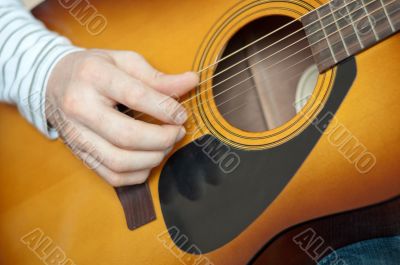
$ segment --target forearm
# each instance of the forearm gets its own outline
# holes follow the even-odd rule
[[[16,0],[1,0],[0,7],[0,101],[16,104],[24,117],[43,133],[51,138],[55,138],[57,134],[48,130],[45,115],[45,96],[47,83],[52,69],[62,57],[71,52],[78,50],[76,47],[72,46],[68,40],[48,30],[28,12],[24,8],[20,2]]]

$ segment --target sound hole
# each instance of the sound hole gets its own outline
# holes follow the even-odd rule
[[[293,20],[289,17],[283,16],[268,16],[254,21],[246,25],[231,38],[223,52],[221,58],[226,56],[265,35],[270,34],[269,36],[259,41],[240,52],[219,63],[216,68],[215,75],[213,79],[213,91],[218,110],[229,123],[235,127],[245,131],[256,132],[270,130],[282,125],[295,116],[308,100],[317,82],[318,72],[311,55],[311,51],[300,22],[296,21],[282,30],[274,31]]]

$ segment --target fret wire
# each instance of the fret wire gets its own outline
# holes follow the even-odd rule
[[[273,65],[262,70],[266,70],[273,66],[274,66],[279,63],[296,54],[301,51],[301,50],[300,50],[290,56],[289,56]],[[194,95],[196,96],[191,97],[186,100],[180,103],[183,103],[181,104],[188,102],[189,100],[198,96],[198,94]],[[225,90],[220,93],[221,94],[231,89],[237,85],[239,84],[237,84]],[[385,6],[389,5],[395,2],[397,0],[394,0],[390,2],[387,4],[383,6]],[[370,13],[373,13],[383,8],[379,8]],[[355,21],[361,21],[359,20],[364,17],[366,16],[359,17],[361,18]],[[306,48],[310,47],[314,44],[308,45],[310,46],[305,47]],[[214,98],[220,95],[218,93],[217,95],[212,98]],[[305,59],[311,58],[312,55],[308,57]],[[248,79],[254,76],[250,76],[250,77],[246,79]],[[322,40],[321,38],[320,40],[316,42],[318,42]],[[130,111],[129,109],[128,111],[122,113],[124,113]],[[346,25],[349,26],[350,26],[350,24]],[[357,34],[357,31],[354,32]],[[305,49],[303,47],[302,51],[303,50]],[[245,81],[247,80],[244,80],[241,82]],[[350,12],[353,13],[354,11]],[[318,12],[317,15],[319,16]],[[354,24],[352,23],[351,23],[352,25]],[[398,11],[397,9],[396,11]],[[140,114],[139,116],[141,116]],[[368,14],[367,15],[368,17]]]
[[[325,26],[320,22],[323,20],[320,20],[326,16],[322,16],[322,18],[317,11],[326,6],[326,3],[324,6],[323,4],[320,8],[316,9],[315,10],[317,14],[319,24],[323,26],[321,27],[320,31],[322,28],[323,34],[324,32],[326,37],[326,33]],[[333,58],[335,63],[339,62],[338,61],[334,54],[332,49],[329,46],[330,50],[329,51],[331,52],[334,58]],[[272,55],[267,57],[260,61],[252,65],[252,66],[257,64],[271,57],[277,53],[273,53]],[[351,11],[350,14],[355,12],[356,11],[360,11],[363,9],[364,5],[363,3],[362,6],[363,7]],[[232,77],[236,76],[241,73],[247,69],[245,69],[241,71],[237,73],[236,73],[228,79],[232,78]],[[215,85],[213,85],[213,87],[217,86],[221,83],[222,83],[227,80],[223,80]],[[212,78],[210,77],[200,83],[201,84],[205,82],[206,81],[208,81]],[[357,2],[357,0],[350,1],[348,4]],[[293,43],[287,47],[294,45],[294,43]],[[363,48],[366,46],[362,45],[361,47]],[[316,24],[314,22],[309,25],[314,24]],[[370,4],[369,2],[367,5]],[[311,33],[314,34],[315,32]],[[303,39],[306,38],[305,36]],[[340,18],[343,19],[343,18],[344,17]],[[327,14],[330,15],[332,14]]]
[[[351,23],[350,23],[352,26],[355,32],[355,34],[357,38],[361,48],[363,49],[365,48],[363,43],[362,42],[357,29],[356,28],[355,23],[354,25],[354,21],[351,15],[353,13],[351,12],[350,11],[348,7],[348,2],[349,1],[345,0],[345,7],[349,15],[349,16]],[[350,4],[352,2],[351,0]]]
[[[387,17],[381,4],[380,1],[373,1],[373,4],[368,6],[367,9],[370,13],[374,8],[381,8],[379,11],[374,13],[371,17],[375,23],[375,28],[379,38],[382,39],[389,35],[393,32],[388,21],[388,17]]]
[[[382,0],[379,0],[383,8],[385,14],[392,30],[392,32],[396,32],[395,31],[394,25],[393,25],[390,17],[386,9],[386,7]]]
[[[342,34],[341,29],[339,25],[334,12],[336,12],[332,10],[330,5],[328,5],[330,10],[335,23],[337,28],[339,32],[340,37],[342,41],[343,45],[347,55],[350,56],[350,54],[348,50],[347,45],[345,42],[344,38]]]
[[[347,10],[343,5],[346,1],[339,0],[342,5],[343,6],[337,6],[335,11],[334,14],[336,18],[338,24],[341,30],[345,45],[346,50],[350,53],[347,55],[349,55],[353,54],[353,51],[356,47],[352,49],[348,46],[355,42],[359,44],[357,37],[352,34],[355,30],[351,23],[350,17]],[[350,27],[342,28],[348,25],[350,24]],[[360,45],[357,46],[361,47]]]
[[[366,13],[367,17],[368,20],[370,25],[375,37],[376,41],[379,41],[379,37],[376,32],[369,13],[365,5],[363,0],[360,0],[362,4],[363,8]]]
[[[279,73],[277,73],[278,75],[287,70],[291,68],[300,63],[301,63],[307,59],[311,59],[312,58],[312,54],[311,56],[309,56],[298,62],[286,68]],[[373,13],[381,9],[382,8],[378,8],[376,9],[372,12],[370,13]],[[223,103],[223,104],[231,100],[229,98],[228,100]],[[355,30],[355,33],[351,33],[354,34],[357,32]],[[250,87],[249,89],[253,88],[254,87]],[[361,20],[357,20],[355,21],[359,21]],[[241,94],[243,93],[239,93],[239,95]],[[351,24],[346,25],[348,26]],[[245,92],[247,90],[246,88]],[[392,1],[391,3],[393,3]],[[384,6],[386,6],[385,4]],[[365,17],[364,15],[363,17]],[[264,70],[266,70],[265,68]],[[235,95],[234,97],[236,97]],[[354,43],[353,44],[354,46]]]
[[[321,26],[323,32],[326,37],[325,38],[328,44],[328,49],[329,47],[330,52],[332,55],[333,61],[334,59],[334,61],[336,65],[337,61],[335,53],[334,53],[332,48],[331,45],[329,38],[327,36],[326,28],[321,19],[321,17],[319,13],[319,9],[316,9],[316,13],[318,17],[319,22]]]

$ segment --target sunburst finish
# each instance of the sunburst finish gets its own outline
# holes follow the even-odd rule
[[[21,237],[38,227],[77,264],[180,264],[180,260],[193,265],[198,256],[185,253],[176,247],[168,235],[160,238],[167,229],[160,206],[158,186],[162,166],[153,170],[149,182],[158,219],[134,231],[127,230],[124,214],[114,190],[88,169],[65,148],[61,142],[49,142],[23,120],[13,106],[0,105],[1,140],[0,171],[0,264],[43,264],[41,260],[20,241]],[[398,88],[400,67],[400,35],[397,34],[356,56],[357,73],[355,81],[335,116],[377,159],[375,167],[367,173],[361,175],[330,142],[328,133],[323,135],[290,182],[268,208],[240,234],[228,243],[217,249],[203,255],[214,264],[245,264],[268,241],[287,228],[299,223],[319,217],[383,201],[400,194],[399,164],[400,118],[400,92]],[[106,30],[97,36],[90,35],[57,1],[47,1],[34,10],[34,14],[53,30],[67,36],[77,45],[85,47],[132,50],[142,53],[153,65],[165,72],[174,73],[191,69],[197,71],[215,61],[232,35],[247,23],[263,16],[279,14],[297,18],[322,4],[317,1],[257,1],[253,0],[195,1],[132,1],[128,0],[112,1],[90,0],[108,22]],[[224,120],[212,99],[213,95],[208,83],[194,91],[186,107],[194,112],[187,125],[190,134],[177,146],[176,151],[203,134],[210,133],[234,148],[250,150],[271,148],[289,141],[310,125],[310,118],[315,117],[331,93],[336,71],[335,67],[320,76],[312,98],[301,112],[279,128],[264,132],[248,132],[237,129]],[[202,81],[212,76],[212,68],[201,75]],[[332,123],[327,131],[334,129]]]

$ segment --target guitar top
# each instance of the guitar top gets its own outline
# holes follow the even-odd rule
[[[324,3],[317,0],[275,1],[262,0],[148,1],[129,0],[111,1],[61,1],[46,1],[34,9],[33,14],[51,29],[69,38],[76,46],[137,51],[162,72],[177,73],[191,69],[199,73],[200,85],[180,100],[190,115],[185,127],[187,134],[160,166],[153,170],[147,184],[115,189],[106,184],[66,149],[61,141],[49,143],[23,120],[13,106],[0,105],[1,140],[0,173],[0,225],[1,231],[0,264],[161,264],[165,265],[184,264],[315,264],[323,255],[311,257],[293,240],[305,230],[326,241],[325,248],[331,250],[368,238],[400,234],[399,211],[400,179],[399,175],[400,107],[400,75],[400,0],[336,0]],[[357,234],[351,227],[360,227]]]

